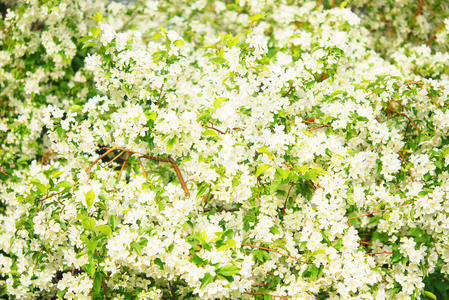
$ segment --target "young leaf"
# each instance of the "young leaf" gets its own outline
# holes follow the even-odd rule
[[[271,165],[267,164],[263,164],[258,166],[255,174],[255,177],[258,177],[264,173],[270,168],[272,167]]]
[[[240,270],[241,269],[233,265],[227,265],[216,269],[216,273],[225,276],[231,276],[238,273]]]
[[[90,208],[94,201],[95,197],[95,193],[91,190],[89,192],[85,193],[85,201],[88,208]]]
[[[204,277],[203,277],[201,281],[201,285],[200,288],[202,289],[206,286],[211,282],[214,281],[215,277],[210,274],[211,273],[206,273]]]
[[[110,236],[112,234],[112,230],[110,226],[106,225],[99,225],[95,227],[95,230],[106,236]]]
[[[82,221],[82,225],[86,230],[93,231],[95,227],[95,219],[94,219],[90,217],[85,217]]]

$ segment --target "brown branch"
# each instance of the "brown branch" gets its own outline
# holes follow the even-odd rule
[[[317,82],[321,82],[327,79],[328,77],[324,72],[318,80],[317,78]]]
[[[372,255],[387,254],[393,254],[393,252],[389,252],[385,251],[386,252],[374,252],[376,253],[369,252],[365,253],[368,255]]]
[[[61,194],[64,190],[62,190],[62,191],[51,194],[39,200],[38,201],[42,203],[44,201],[54,196]]]
[[[0,169],[0,173],[5,175],[5,176],[9,177],[11,176],[7,173],[1,170]]]
[[[179,168],[177,164],[174,159],[169,156],[168,158],[170,163],[171,163],[174,169],[176,174],[177,174],[178,178],[186,196],[189,197],[190,197],[190,194],[185,182],[183,178]]]
[[[148,177],[143,164],[141,160],[141,157],[138,157],[138,160],[141,167],[143,173],[146,179],[148,179]]]
[[[223,209],[217,208],[207,208],[206,210],[205,208],[203,212],[209,212],[214,210],[218,212],[235,212],[241,210],[238,208]]]
[[[335,8],[336,4],[336,0],[332,0],[332,8]]]
[[[120,181],[121,176],[124,169],[129,158],[131,154],[128,152],[124,162],[123,163],[118,176],[118,181]]]
[[[102,286],[104,294],[104,296],[107,300],[108,298],[107,296],[108,290],[107,286],[104,275],[102,278]]]
[[[359,241],[360,244],[363,244],[371,246],[374,245],[372,243],[365,241]]]
[[[408,164],[408,162],[401,152],[400,150],[398,153],[400,157],[407,166]],[[414,178],[413,177],[410,169],[408,169],[409,176],[411,177],[412,182],[414,182]]]
[[[283,95],[282,93],[282,97],[285,97],[289,95],[293,90],[295,88],[293,84],[292,84],[289,89],[290,90],[286,91]]]
[[[175,160],[170,156],[163,158],[141,153],[137,152],[121,147],[111,147],[113,148],[102,147],[97,150],[102,150],[109,149],[105,153],[101,155],[87,168],[86,167],[86,172],[90,172],[90,169],[101,159],[110,153],[115,150],[119,150],[127,153],[127,157],[122,165],[120,172],[118,176],[118,180],[120,180],[123,171],[130,156],[134,154],[139,155],[138,159],[142,169],[144,170],[143,165],[140,158],[144,158],[160,162],[168,162],[172,165],[184,192],[187,197],[191,197],[189,191],[178,166]],[[145,171],[143,175],[147,176]]]
[[[106,156],[113,151],[117,149],[118,148],[112,147],[114,148],[111,148],[101,155],[90,165],[85,169],[86,172],[90,174],[90,171],[93,166],[100,160]],[[101,149],[103,149],[102,147]]]
[[[323,127],[331,127],[330,125],[322,123],[315,122],[308,120],[303,120],[300,122],[307,124],[319,125]]]
[[[440,109],[441,109],[441,105],[438,104],[433,97],[429,94],[428,95],[429,97],[436,106]]]
[[[270,294],[259,292],[244,292],[244,294],[253,295],[260,295],[265,296],[263,295],[268,295]],[[288,299],[290,299],[290,297],[286,296],[273,295],[269,295],[273,298]]]
[[[302,261],[294,256],[289,255],[278,251],[270,248],[263,247],[250,244],[241,244],[242,247],[249,247],[254,248],[271,252],[276,253],[282,256],[286,257],[291,258],[299,262],[307,264],[312,264],[314,263],[303,261]]]
[[[204,207],[207,203],[207,201],[210,194],[210,192],[209,192],[203,196],[202,201],[204,203]]]
[[[203,126],[203,127],[213,130],[219,133],[225,135],[223,134],[227,134],[226,133],[212,126],[204,125]]]
[[[288,190],[287,195],[288,196],[286,196],[282,210],[284,215],[286,214],[286,207],[288,199],[290,195],[291,189],[293,188],[294,184],[292,183],[291,182]]]
[[[253,287],[266,286],[268,285],[266,284],[252,284],[251,286]]]
[[[400,100],[393,100],[396,102],[403,108],[407,109],[411,109],[410,108],[403,104],[402,101],[403,100],[398,99]]]
[[[416,19],[416,17],[422,13],[423,9],[424,0],[419,0],[418,6],[416,10],[414,16],[415,21]]]
[[[124,151],[122,151],[110,161],[103,167],[106,168],[108,166],[117,159],[124,153],[126,152]]]
[[[379,210],[369,213],[364,214],[357,216],[348,218],[347,222],[349,226],[352,226],[350,222],[350,221],[354,219],[358,219],[366,216],[370,216],[375,214],[387,211],[407,205],[411,204],[415,201],[412,200],[411,202],[405,202],[397,206],[384,209]]]
[[[404,113],[398,111],[393,108],[391,104],[391,101],[390,101],[387,108],[390,112],[398,114],[407,118],[415,128],[419,131],[419,129],[413,120]]]
[[[445,24],[441,23],[434,34],[432,35],[426,43],[427,46],[430,46],[436,37],[437,33],[445,26],[443,25]]]
[[[158,106],[162,97],[164,87],[165,83],[164,81],[162,85],[161,86],[161,87],[157,101],[157,104]]]
[[[423,82],[419,81],[410,81],[412,82],[407,82],[403,84],[406,86],[408,86],[414,84],[418,85],[422,88],[424,84]]]
[[[377,115],[375,118],[378,123],[382,124],[383,123],[379,118]]]

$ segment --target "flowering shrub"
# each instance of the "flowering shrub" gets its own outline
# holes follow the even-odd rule
[[[445,277],[449,272],[449,171],[449,9],[445,0],[313,1],[265,0],[216,1],[194,0],[110,2],[106,1],[26,0],[1,3],[0,40],[0,288],[11,299],[356,299],[436,299],[424,283],[431,276]]]

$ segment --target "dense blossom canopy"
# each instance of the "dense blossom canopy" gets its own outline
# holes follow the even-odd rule
[[[110,2],[105,0],[21,0],[0,2],[0,289],[11,299],[349,299],[422,299],[435,297],[423,284],[429,274],[449,274],[449,36],[449,8],[446,0],[307,1],[297,0],[191,0]]]

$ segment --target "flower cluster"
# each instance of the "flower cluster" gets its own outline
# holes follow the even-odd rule
[[[436,297],[424,284],[431,274],[449,275],[449,109],[449,10],[444,0],[412,1],[335,1],[246,0],[234,1],[191,0],[110,2],[105,0],[85,1],[53,1],[21,0],[0,5],[0,289],[11,299],[63,298],[68,299],[422,299]]]

